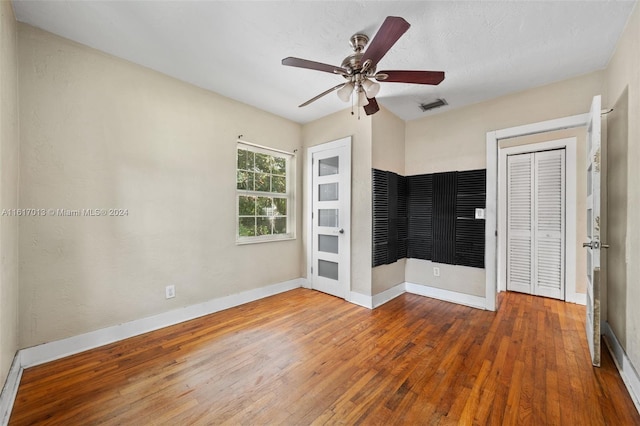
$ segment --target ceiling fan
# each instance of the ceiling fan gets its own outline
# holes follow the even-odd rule
[[[376,72],[377,64],[402,35],[409,29],[410,24],[400,17],[389,16],[385,20],[366,50],[363,50],[369,41],[368,35],[356,34],[350,38],[350,44],[355,52],[345,58],[340,67],[293,57],[288,57],[282,60],[283,65],[315,70],[342,75],[347,81],[333,87],[303,103],[298,107],[303,107],[336,90],[339,98],[347,103],[354,94],[358,107],[362,106],[367,115],[371,115],[380,110],[375,97],[381,88],[378,82],[394,82],[420,84],[437,85],[444,80],[444,72],[438,71],[424,71],[388,70]]]

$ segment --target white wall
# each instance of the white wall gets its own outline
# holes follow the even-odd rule
[[[255,288],[300,277],[301,243],[300,199],[297,210],[297,240],[237,246],[235,242],[235,165],[236,139],[239,134],[256,143],[290,151],[300,148],[301,128],[298,124],[20,23],[18,36],[21,150],[20,207],[49,209],[118,208],[129,209],[126,217],[31,217],[20,220],[20,346],[26,347],[79,334]],[[163,289],[175,283],[177,296],[166,301]],[[298,156],[298,177],[302,165]]]
[[[16,23],[12,8],[11,2],[1,0],[0,5],[0,211],[18,208],[19,144],[17,77],[17,44]],[[18,218],[14,216],[1,215],[0,220],[0,381],[3,384],[18,346]]]

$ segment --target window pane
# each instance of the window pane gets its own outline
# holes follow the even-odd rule
[[[248,196],[239,196],[239,205],[238,214],[241,216],[255,216],[255,206],[256,198]]]
[[[273,233],[276,234],[286,234],[287,232],[287,218],[285,217],[278,217],[274,219],[274,226]]]
[[[318,244],[318,250],[323,252],[334,253],[338,254],[338,237],[330,235],[319,235]]]
[[[257,219],[256,217],[257,225],[257,234],[258,236],[263,235],[268,235],[272,234],[271,228],[272,224],[272,219],[269,218],[259,217]]]
[[[339,170],[339,157],[332,157],[320,160],[319,161],[319,175],[322,176],[338,174]]]
[[[245,171],[237,171],[237,189],[249,190],[253,190],[254,177],[254,173]]]
[[[286,193],[286,178],[283,176],[272,176],[272,192],[277,193]]]
[[[255,191],[270,192],[270,175],[265,173],[255,173]]]
[[[319,193],[319,201],[329,201],[338,200],[338,183],[330,183],[326,184],[322,184],[318,185]]]
[[[285,198],[274,198],[273,201],[275,209],[275,215],[281,215],[286,216],[287,214],[287,199]]]
[[[289,204],[293,199],[287,188],[287,174],[291,165],[291,158],[280,154],[274,155],[261,149],[255,149],[239,144],[237,149],[236,166],[236,173],[238,237],[241,241],[243,237],[265,237],[264,240],[271,240],[267,237],[277,234],[284,235],[289,234],[290,219]]]
[[[271,162],[272,156],[260,153],[255,153],[255,163],[256,171],[267,173],[271,173]]]
[[[273,216],[273,210],[272,199],[267,197],[257,197],[257,203],[256,214],[262,216]]]
[[[255,221],[255,217],[244,217],[239,219],[239,236],[256,236]]]
[[[319,226],[332,227],[338,227],[338,209],[319,209],[318,214]]]
[[[338,280],[338,263],[322,260],[318,260],[318,275],[324,277],[336,280]]]
[[[274,157],[272,173],[278,175],[286,175],[286,159],[281,157]]]
[[[248,170],[249,168],[247,163],[248,161],[248,156],[249,152],[245,150],[238,150],[237,153],[237,168],[241,170]]]

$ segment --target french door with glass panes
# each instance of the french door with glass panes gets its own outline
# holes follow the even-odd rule
[[[348,300],[350,292],[350,228],[351,144],[350,137],[311,148],[309,154],[312,172],[311,185],[311,235],[310,242],[311,264],[309,269],[311,288]]]

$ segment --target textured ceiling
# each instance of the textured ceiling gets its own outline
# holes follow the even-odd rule
[[[347,107],[335,94],[330,94],[303,109],[296,105],[343,81],[342,77],[326,73],[282,66],[282,58],[292,56],[338,65],[352,51],[347,42],[353,33],[362,32],[372,37],[386,16],[401,16],[411,24],[410,28],[378,65],[379,70],[392,69],[441,70],[446,72],[446,80],[437,87],[383,82],[378,101],[404,120],[426,116],[417,106],[443,96],[449,104],[431,114],[601,69],[606,66],[636,1],[548,1],[544,2],[372,1],[214,1],[206,2],[172,1],[57,1],[13,0],[18,20],[301,123],[308,122]]]

